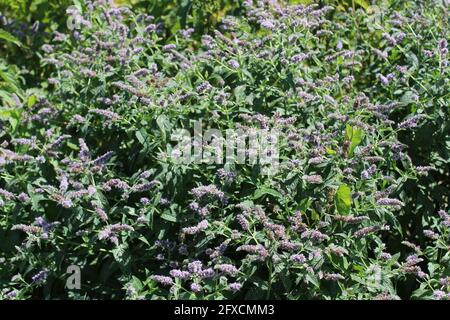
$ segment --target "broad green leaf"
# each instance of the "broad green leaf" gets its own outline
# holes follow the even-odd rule
[[[277,198],[281,198],[282,196],[279,192],[273,189],[264,187],[262,187],[258,189],[254,192],[253,199],[258,199],[265,195],[271,195]]]
[[[31,107],[36,103],[37,99],[35,95],[34,94],[28,97],[28,107]]]
[[[71,142],[68,142],[66,143],[69,148],[73,150],[77,151],[79,150],[79,146]]]
[[[11,126],[12,131],[14,132],[16,129],[19,123],[18,119],[16,118],[11,118],[13,117],[9,118],[9,122]]]
[[[156,120],[158,126],[161,132],[162,138],[165,142],[166,138],[166,132],[169,128],[170,125],[167,117],[163,115],[160,115]]]
[[[0,118],[6,120],[10,119],[11,118],[18,120],[20,119],[21,112],[18,109],[0,108]]]
[[[317,221],[321,220],[320,219],[320,215],[316,210],[312,209],[312,213],[311,216],[312,220]]]
[[[357,4],[366,10],[367,10],[367,9],[369,6],[368,2],[364,0],[355,0],[356,5]]]
[[[148,245],[149,246],[151,246],[147,239],[143,236],[142,236],[137,239]]]
[[[239,86],[234,89],[234,93],[237,105],[244,101],[247,96],[245,93],[246,89],[246,85],[243,85]]]
[[[348,152],[348,157],[352,156],[355,149],[361,142],[363,137],[363,131],[362,129],[357,127],[353,127],[347,124],[346,129],[346,136],[347,138],[350,142],[350,146]]]
[[[162,213],[164,214],[161,214],[161,218],[167,221],[172,222],[177,222],[177,218],[176,217],[166,213]]]
[[[402,96],[400,99],[400,103],[403,105],[406,105],[417,102],[416,101],[416,95],[411,91],[406,91]]]
[[[310,283],[316,287],[317,289],[321,287],[320,286],[319,279],[314,275],[310,273],[307,273],[305,276],[305,282]]]
[[[350,187],[345,184],[343,184],[339,186],[335,195],[335,202],[338,213],[342,215],[348,215],[350,212],[351,205],[352,201],[351,196],[351,191]]]
[[[142,130],[137,131],[135,134],[136,137],[140,143],[144,146],[146,145],[146,140],[147,134],[144,129],[140,129]]]

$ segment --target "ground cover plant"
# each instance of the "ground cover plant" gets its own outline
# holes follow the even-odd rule
[[[132,5],[101,1],[75,1],[67,9],[67,23],[57,27],[33,55],[37,58],[31,78],[22,80],[16,69],[28,67],[8,53],[0,64],[0,299],[450,299],[449,124],[448,1],[367,1],[325,1],[321,5],[270,1],[221,2],[207,1],[218,18],[211,22],[191,8],[175,27],[169,25],[174,13],[152,16],[145,1]],[[263,129],[277,129],[281,134],[277,146],[279,165],[270,175],[262,172],[274,163],[200,162],[180,163],[173,134],[178,128],[192,131],[196,123],[222,132],[238,128],[251,132]],[[23,45],[10,29],[1,29],[0,44],[5,52],[15,52]],[[79,268],[80,287],[70,288],[67,281],[72,267]],[[207,150],[210,145],[205,139],[199,143]]]

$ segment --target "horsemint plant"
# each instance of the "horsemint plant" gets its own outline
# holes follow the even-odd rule
[[[245,16],[225,19],[221,28],[203,36],[200,44],[190,38],[191,30],[181,30],[172,39],[164,39],[152,17],[102,1],[84,2],[69,8],[70,34],[55,33],[53,42],[45,46],[42,63],[54,68],[47,94],[19,101],[13,114],[17,121],[2,121],[0,159],[1,249],[1,298],[23,298],[200,299],[245,298],[315,299],[348,299],[449,298],[449,257],[448,170],[448,20],[448,8],[439,1],[340,12],[329,6],[288,5],[274,1],[245,1]],[[272,175],[262,175],[260,163],[181,164],[173,158],[171,132],[182,127],[190,130],[198,119],[205,128],[254,130],[274,127],[284,133],[278,144],[281,167]],[[81,267],[81,290],[65,290],[66,270],[71,264]],[[416,137],[426,126],[439,141]]]

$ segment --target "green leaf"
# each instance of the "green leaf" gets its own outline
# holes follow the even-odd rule
[[[131,281],[132,285],[136,290],[141,291],[144,286],[144,285],[140,279],[135,276],[132,276],[132,280]]]
[[[271,195],[275,197],[276,198],[282,198],[282,195],[277,191],[273,189],[264,187],[262,187],[258,189],[254,192],[253,199],[258,199],[265,195]]]
[[[16,131],[15,130],[21,119],[21,111],[18,109],[12,109],[0,108],[0,119],[2,119],[6,120],[10,123],[12,131]]]
[[[0,39],[2,39],[8,42],[14,43],[15,44],[20,47],[22,46],[22,44],[19,40],[9,33],[3,29],[0,29]]]
[[[35,95],[32,95],[28,97],[28,107],[32,107],[37,101],[37,99]]]
[[[160,130],[162,136],[162,140],[166,141],[166,131],[169,129],[170,125],[168,118],[164,115],[160,115],[156,120],[156,122]]]
[[[343,184],[339,186],[335,195],[335,202],[338,213],[342,215],[348,215],[350,212],[351,205],[352,201],[351,196],[351,191],[350,187],[345,184]]]
[[[318,290],[320,287],[319,279],[314,274],[308,273],[305,276],[305,282],[313,284]]]
[[[242,85],[237,87],[234,89],[235,100],[236,98],[236,103],[239,104],[245,100],[247,96],[245,93],[246,89],[246,85]]]
[[[147,239],[143,236],[139,237],[138,240],[139,240],[146,244],[150,247],[151,246]]]
[[[355,149],[361,142],[363,137],[363,131],[362,129],[357,127],[353,127],[349,125],[346,125],[346,136],[347,138],[350,142],[350,146],[348,152],[348,156],[352,156]]]
[[[406,91],[402,96],[400,99],[400,103],[403,105],[406,105],[417,102],[416,101],[416,97],[415,94],[411,91]]]
[[[140,130],[135,133],[135,135],[139,142],[144,146],[146,146],[146,140],[148,136],[144,129],[142,127]]]
[[[369,6],[368,2],[364,0],[355,0],[355,3],[362,7],[363,9],[367,10],[367,9]]]
[[[73,150],[78,151],[79,149],[78,145],[75,144],[71,142],[68,142],[66,143],[69,148]]]
[[[161,216],[161,218],[167,221],[172,222],[177,222],[177,218],[174,216],[166,213],[162,213]]]
[[[18,127],[19,121],[15,118],[9,118],[9,122],[11,126],[11,128],[13,132],[16,131],[17,125]]]
[[[324,148],[326,148],[326,152],[331,155],[337,154],[335,153],[337,152],[327,147]]]
[[[320,215],[316,210],[312,209],[311,217],[313,219],[311,220],[318,221],[320,220]]]

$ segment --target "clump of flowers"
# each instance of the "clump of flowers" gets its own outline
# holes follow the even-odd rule
[[[8,240],[1,243],[0,260],[4,267],[0,277],[0,298],[13,299],[40,296],[43,284],[50,286],[52,298],[66,298],[63,281],[68,265],[82,265],[90,282],[83,285],[79,296],[92,298],[161,299],[397,299],[400,295],[420,299],[449,299],[450,287],[448,278],[450,219],[448,197],[448,91],[448,31],[441,23],[448,9],[439,4],[400,1],[381,12],[374,28],[374,12],[360,8],[352,13],[331,6],[288,4],[283,1],[245,1],[242,16],[224,18],[221,29],[202,36],[190,28],[174,32],[169,40],[155,17],[101,1],[83,1],[67,13],[80,23],[66,34],[55,31],[53,41],[42,48],[42,64],[52,75],[43,81],[43,89],[16,96],[13,105],[0,109],[0,234]],[[258,148],[246,146],[244,164],[224,155],[216,164],[199,159],[188,164],[174,161],[172,133],[177,129],[194,129],[192,123],[201,123],[200,129],[242,130],[249,134],[234,141],[243,144],[258,130],[276,129],[279,134],[276,153],[278,162],[258,163]],[[208,142],[195,136],[186,139],[194,149],[206,147]]]

